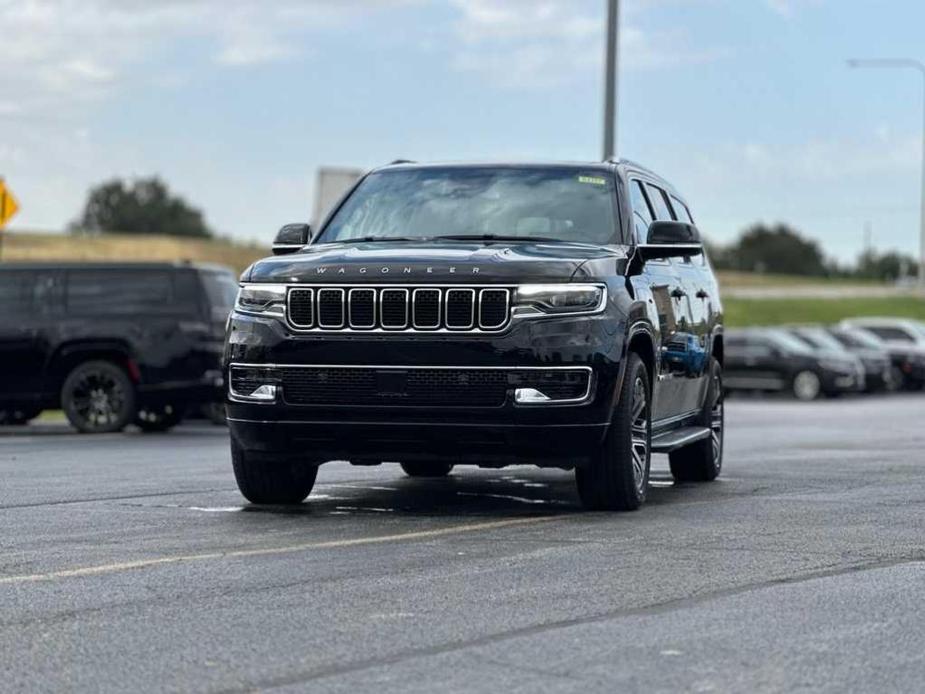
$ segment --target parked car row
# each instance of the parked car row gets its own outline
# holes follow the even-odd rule
[[[913,320],[890,318],[853,318],[832,326],[804,325],[753,328],[727,331],[724,385],[727,391],[752,391],[785,392],[800,400],[812,400],[825,396],[831,397],[847,393],[905,390],[916,391],[925,388],[925,323]]]
[[[221,401],[223,384],[220,362],[225,323],[237,293],[237,277],[228,268],[184,263],[17,263],[0,265],[0,377],[0,424],[24,424],[48,409],[62,409],[70,422],[79,432],[96,433],[117,431],[132,423],[146,431],[163,431],[177,424],[187,412],[199,411]]]

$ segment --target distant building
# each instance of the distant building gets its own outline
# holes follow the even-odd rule
[[[339,167],[324,167],[317,169],[314,202],[311,219],[312,226],[316,228],[331,209],[358,179],[365,173],[362,169]]]

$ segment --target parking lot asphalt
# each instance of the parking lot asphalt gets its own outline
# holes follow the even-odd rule
[[[636,514],[583,513],[569,472],[520,467],[497,471],[458,467],[447,480],[411,480],[395,464],[365,469],[334,462],[322,468],[313,495],[302,506],[259,509],[246,505],[233,484],[225,429],[204,425],[183,426],[168,434],[75,435],[59,424],[0,429],[0,690],[442,692],[780,691],[921,691],[925,668],[925,397],[904,395],[800,404],[787,401],[735,399],[728,403],[725,473],[712,485],[673,484],[663,456],[655,456],[649,503]]]

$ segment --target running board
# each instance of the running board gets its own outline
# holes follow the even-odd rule
[[[651,451],[657,453],[669,453],[687,445],[711,437],[711,430],[707,427],[688,426],[651,437]]]

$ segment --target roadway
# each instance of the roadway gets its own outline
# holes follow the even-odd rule
[[[656,455],[649,504],[636,514],[582,513],[570,473],[521,467],[497,471],[459,468],[445,481],[405,479],[397,465],[358,469],[339,462],[325,466],[306,505],[262,510],[244,504],[231,475],[225,429],[195,424],[164,435],[123,434],[85,437],[48,423],[0,430],[0,690],[425,692],[810,691],[920,691],[925,673],[925,428],[925,397],[903,395],[802,404],[776,400],[738,399],[729,401],[726,465],[722,479],[709,485],[673,485],[664,458]]]

